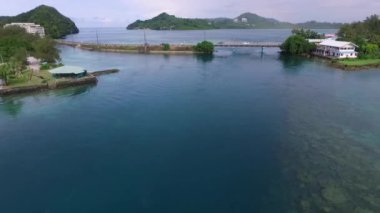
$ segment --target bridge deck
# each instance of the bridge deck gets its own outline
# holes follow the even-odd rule
[[[232,41],[230,42],[220,42],[216,44],[215,43],[215,47],[238,47],[236,48],[243,47],[250,47],[255,48],[253,47],[268,48],[278,48],[281,46],[282,42],[248,42],[236,41]],[[87,43],[77,42],[62,40],[57,40],[57,43],[65,45],[75,46],[80,45],[85,45],[92,46],[90,45],[105,46],[142,46],[138,44],[105,44]]]
[[[259,47],[264,48],[262,47],[272,48],[276,48],[280,47],[282,43],[280,42],[221,42],[214,45],[217,47]]]

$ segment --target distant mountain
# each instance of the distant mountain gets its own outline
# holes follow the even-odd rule
[[[44,5],[42,5],[28,12],[20,14],[16,16],[10,17],[4,16],[0,17],[0,25],[3,25],[7,23],[16,22],[31,22],[39,24],[45,28],[46,34],[54,38],[61,38],[65,36],[70,34],[74,34],[79,32],[79,30],[73,21],[67,17],[64,16],[58,11],[55,8]]]
[[[293,24],[286,22],[282,22],[272,18],[268,18],[262,17],[256,14],[250,13],[245,13],[241,15],[234,19],[234,22],[241,23],[251,26],[253,28],[292,28],[293,26]]]
[[[182,30],[203,29],[210,29],[212,28],[209,24],[208,20],[204,19],[194,19],[178,18],[172,15],[170,15],[166,13],[161,13],[161,14],[149,20],[144,21],[138,20],[127,27],[127,29],[145,29],[147,28],[157,30]]]
[[[297,26],[301,28],[314,29],[338,29],[343,26],[343,23],[334,23],[324,22],[310,21],[308,22],[302,23],[298,23]]]
[[[200,19],[181,18],[170,15],[166,13],[163,13],[151,19],[143,21],[139,20],[129,25],[126,29],[141,29],[164,30],[192,30],[215,29],[275,29],[284,28],[289,29],[297,27],[311,28],[314,29],[334,28],[338,28],[343,24],[333,23],[323,23],[312,21],[298,24],[294,24],[287,22],[282,22],[272,18],[267,18],[251,13],[245,13],[233,19],[229,18]]]
[[[153,18],[145,21],[138,20],[127,27],[127,29],[146,29],[161,30],[190,30],[213,29],[243,29],[266,28],[291,28],[291,24],[279,21],[272,19],[261,17],[255,14],[249,13],[245,13],[234,19],[226,18],[204,19],[200,19],[180,18],[170,15],[166,13],[163,13]]]

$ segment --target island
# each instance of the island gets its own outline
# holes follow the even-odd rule
[[[45,28],[46,35],[50,37],[55,39],[59,38],[63,38],[68,35],[73,34],[79,33],[79,29],[71,19],[61,14],[59,11],[52,7],[44,5],[41,5],[34,9],[16,16],[0,16],[0,28],[7,24],[14,23],[32,23],[40,25]]]
[[[294,24],[292,23],[279,21],[275,19],[271,18],[267,18],[260,16],[256,14],[247,12],[242,14],[235,18],[215,18],[211,19],[189,18],[181,18],[171,15],[167,13],[163,13],[151,19],[143,21],[138,20],[126,27],[130,30],[139,29],[166,30],[197,30],[220,29],[291,29],[296,27],[300,27],[318,29],[336,29],[343,25],[339,23],[332,23],[311,21],[303,23]]]

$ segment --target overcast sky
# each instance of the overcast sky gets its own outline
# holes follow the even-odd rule
[[[105,0],[10,0],[0,0],[0,15],[15,15],[29,10],[39,5],[43,4],[55,7],[63,14],[73,19],[79,27],[90,27],[125,26],[137,19],[147,19],[155,16],[162,12],[166,12],[181,17],[198,17],[202,18],[225,17],[235,17],[244,12],[251,12],[266,17],[276,18],[281,21],[300,22],[311,20],[335,22],[348,22],[360,20],[371,14],[380,14],[380,0]]]

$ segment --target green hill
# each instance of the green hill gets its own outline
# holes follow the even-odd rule
[[[262,17],[256,14],[250,13],[245,13],[235,18],[225,18],[203,19],[199,19],[181,18],[170,15],[166,13],[163,13],[151,19],[143,21],[139,20],[129,25],[126,29],[141,29],[164,30],[192,30],[215,29],[282,29],[289,29],[297,27],[302,27],[316,29],[333,28],[338,29],[342,24],[332,23],[323,23],[312,21],[298,24],[294,24],[287,22],[282,22],[272,18],[268,18]]]
[[[39,24],[45,28],[46,34],[54,38],[61,38],[65,36],[70,34],[74,34],[79,32],[79,30],[73,21],[67,17],[66,17],[60,13],[55,8],[44,5],[42,5],[28,12],[20,14],[16,16],[10,17],[0,17],[0,25],[3,25],[7,23],[16,22],[31,22]]]
[[[323,22],[311,21],[307,21],[309,22],[301,23],[297,24],[297,26],[301,28],[314,29],[339,29],[339,28],[344,25],[341,23],[335,23]]]

